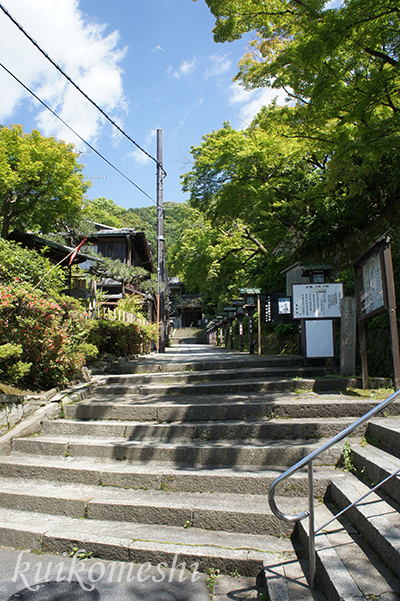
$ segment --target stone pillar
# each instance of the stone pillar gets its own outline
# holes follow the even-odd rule
[[[356,299],[349,296],[344,296],[341,302],[341,329],[340,352],[340,376],[349,377],[355,375],[356,343]]]

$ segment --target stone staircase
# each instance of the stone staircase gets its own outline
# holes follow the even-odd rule
[[[315,529],[321,527],[352,503],[358,503],[318,532],[315,539],[316,551],[318,588],[314,591],[306,591],[313,596],[303,597],[304,589],[307,585],[308,565],[304,558],[308,548],[308,519],[299,522],[294,541],[298,535],[303,547],[294,544],[294,551],[286,557],[271,556],[265,564],[265,574],[271,601],[284,601],[307,598],[321,600],[321,587],[328,601],[355,600],[371,600],[398,601],[400,597],[400,486],[399,477],[391,478],[376,492],[370,494],[359,503],[360,498],[400,467],[400,417],[383,418],[369,421],[363,440],[352,440],[347,452],[347,470],[332,474],[322,502],[316,503],[315,512]],[[393,414],[398,414],[398,403],[389,410]],[[282,510],[286,513],[291,513],[290,508]],[[307,504],[298,509],[306,510]]]
[[[257,357],[198,345],[167,348],[167,353],[120,363],[121,373],[97,377],[88,394],[65,399],[59,418],[44,422],[36,436],[14,438],[10,455],[0,457],[0,529],[4,546],[70,554],[74,547],[100,558],[123,561],[172,564],[175,556],[189,565],[198,561],[201,569],[256,576],[264,566],[271,601],[282,600],[282,590],[291,599],[325,598],[321,591],[310,593],[302,569],[308,570],[298,542],[292,540],[293,526],[276,518],[269,509],[266,495],[272,481],[282,472],[376,405],[375,399],[346,396],[346,386],[357,384],[327,373],[325,368],[304,368],[301,357]],[[317,508],[317,521],[335,504],[341,505],[344,495],[367,485],[350,473],[337,472],[335,467],[342,454],[342,447],[330,449],[315,465],[315,497],[327,500]],[[374,481],[378,463],[385,470],[388,463],[399,461],[385,452],[363,445],[363,437],[379,437],[370,429],[362,428],[352,438],[354,466],[366,463],[367,450]],[[300,472],[279,489],[278,504],[289,514],[307,507],[307,473]],[[325,533],[318,561],[320,583],[329,599],[372,597],[331,593],[331,565],[324,564],[325,539],[330,540]],[[389,567],[376,568],[388,589],[397,592],[395,577],[386,556],[392,553],[390,546],[383,558]],[[384,530],[395,521],[397,510],[393,500],[379,500],[383,507]],[[350,537],[357,546],[361,538],[347,521],[342,536]],[[368,572],[377,562],[371,551],[363,551]],[[347,545],[332,539],[328,549],[328,555]],[[382,420],[390,430],[394,432],[393,420]],[[390,412],[400,414],[400,404],[394,404]],[[303,540],[305,522],[298,529]],[[392,549],[400,542],[392,537]],[[366,502],[373,515],[376,507]],[[378,435],[387,442],[388,433]]]
[[[206,338],[205,329],[201,327],[190,327],[186,328],[177,328],[173,330],[171,336],[171,340],[172,344],[205,344]]]

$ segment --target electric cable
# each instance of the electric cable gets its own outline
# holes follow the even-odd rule
[[[15,75],[9,70],[0,62],[0,66],[40,103],[56,117],[60,121],[85,144],[96,154],[137,189],[155,204],[157,205],[157,202],[152,198],[141,188],[127,176],[122,172],[98,151],[88,142],[83,138],[70,126],[56,113],[42,100],[31,90]]]
[[[115,122],[103,109],[92,100],[52,58],[48,54],[11,14],[9,12],[0,2],[0,8],[4,13],[32,43],[59,72],[100,112],[117,130],[149,158],[157,164],[162,170],[165,178],[167,174],[163,166],[151,155],[138,144],[119,126]]]

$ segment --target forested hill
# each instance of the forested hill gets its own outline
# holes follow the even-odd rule
[[[86,218],[100,223],[118,228],[127,227],[133,227],[140,231],[144,231],[148,240],[151,245],[154,259],[156,257],[157,241],[156,243],[157,231],[157,210],[156,206],[126,209],[114,203],[112,199],[98,198],[87,202],[84,212]],[[179,241],[184,231],[196,226],[200,219],[198,211],[189,207],[186,203],[164,202],[164,232],[166,252],[167,258],[169,251],[174,244]]]

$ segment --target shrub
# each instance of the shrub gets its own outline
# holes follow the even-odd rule
[[[65,286],[65,275],[61,267],[56,267],[45,257],[40,253],[36,251],[23,248],[17,242],[9,241],[0,238],[0,282],[4,284],[14,286],[16,282],[36,286],[43,291],[60,292]]]
[[[143,318],[144,316],[143,312],[142,297],[136,294],[132,294],[118,300],[117,307],[119,310],[131,313],[139,317]]]
[[[98,350],[117,356],[125,356],[139,353],[143,350],[147,350],[151,341],[156,341],[158,329],[156,324],[150,324],[142,325],[117,321],[111,321],[103,319],[95,320],[90,323],[90,331],[89,342],[97,346]]]
[[[9,383],[14,384],[23,379],[29,372],[32,364],[17,360],[23,355],[23,349],[20,344],[7,343],[0,346],[0,376],[5,377]]]
[[[91,322],[90,327],[90,331],[89,342],[95,345],[100,351],[119,356],[124,356],[132,354],[136,354],[141,352],[142,338],[139,325],[134,323],[128,323],[117,321],[111,321],[100,319]]]
[[[19,357],[26,365],[30,364],[29,371],[23,373],[22,366],[14,367],[14,373],[19,371],[19,376],[27,385],[46,388],[67,383],[80,376],[85,360],[82,344],[86,341],[88,333],[88,323],[76,300],[61,296],[56,300],[47,298],[42,292],[26,287],[19,286],[13,287],[0,285],[0,345],[10,343],[23,349]],[[9,370],[7,370],[7,379],[9,379]]]

